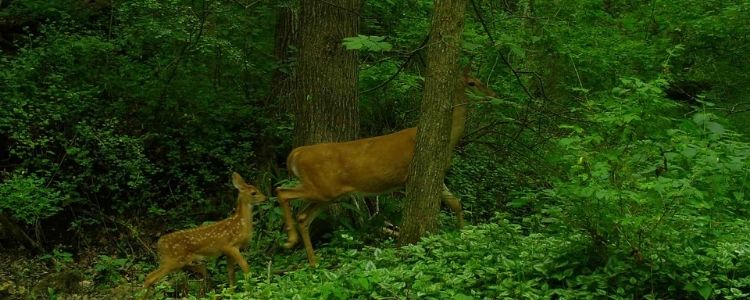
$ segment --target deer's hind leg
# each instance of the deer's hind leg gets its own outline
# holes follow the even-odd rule
[[[455,213],[458,220],[458,229],[462,228],[464,224],[464,220],[463,211],[461,205],[460,200],[452,194],[445,184],[443,184],[443,189],[441,195],[442,200],[446,205],[450,207],[453,212]]]
[[[323,202],[321,203],[313,203],[302,212],[298,214],[298,221],[308,260],[308,261],[311,266],[315,266],[317,262],[311,240],[309,232],[309,226],[320,213],[324,207],[331,203],[327,202]]]
[[[145,280],[144,284],[144,288],[149,288],[156,282],[166,275],[174,271],[181,269],[185,265],[182,263],[177,261],[171,260],[162,260],[158,269],[148,274]]]

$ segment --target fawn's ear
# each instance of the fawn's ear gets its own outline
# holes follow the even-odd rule
[[[234,172],[232,174],[232,182],[235,188],[239,189],[244,185],[246,184],[244,180],[238,173]]]

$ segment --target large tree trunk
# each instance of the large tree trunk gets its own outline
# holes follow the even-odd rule
[[[345,49],[342,45],[343,38],[357,35],[359,23],[360,0],[337,0],[321,1],[301,0],[298,63],[296,76],[295,107],[295,146],[326,142],[351,140],[357,137],[359,129],[357,98],[357,82],[358,74],[356,53]]]
[[[438,217],[444,174],[449,164],[451,128],[451,116],[453,100],[458,97],[457,92],[464,89],[455,78],[459,78],[458,58],[460,50],[466,4],[467,0],[436,0],[427,55],[427,69],[425,87],[421,108],[421,115],[418,125],[415,154],[410,166],[410,171],[406,189],[406,204],[399,239],[399,244],[414,243],[425,233],[435,231],[438,227]]]
[[[298,63],[295,76],[294,104],[295,108],[294,147],[325,142],[344,141],[356,139],[359,133],[359,116],[357,96],[358,92],[358,68],[356,52],[344,48],[342,44],[344,38],[358,35],[361,0],[330,0],[324,1],[302,0],[300,9],[299,42]],[[328,213],[339,219],[344,218],[341,207],[335,204],[328,206]]]

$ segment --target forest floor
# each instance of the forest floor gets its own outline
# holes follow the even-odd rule
[[[92,252],[79,254],[75,262],[67,255],[56,257],[52,255],[30,256],[23,249],[11,250],[6,249],[0,252],[0,273],[0,298],[7,299],[133,299],[135,284],[125,284],[105,289],[96,285],[93,279],[97,277],[96,255]]]
[[[149,257],[142,259],[131,257],[117,258],[100,254],[112,252],[105,247],[98,249],[91,249],[77,253],[74,259],[71,253],[54,251],[50,254],[34,256],[24,249],[11,247],[0,250],[0,299],[129,299],[144,298],[143,281],[146,274],[156,268],[155,262]],[[248,252],[253,250],[245,249],[243,253],[248,259],[251,269],[251,275],[263,280],[268,276],[278,275],[291,270],[304,268],[307,261],[304,256],[304,250],[298,249],[292,253],[277,253],[277,246],[260,255],[250,256]],[[171,298],[200,297],[205,294],[202,280],[199,275],[188,272],[174,272],[160,281],[164,283],[159,292],[159,298]],[[226,281],[226,267],[224,259],[212,259],[207,262],[209,273],[207,281],[208,291],[219,292],[227,288]],[[276,263],[273,274],[266,274],[266,267],[272,260]]]

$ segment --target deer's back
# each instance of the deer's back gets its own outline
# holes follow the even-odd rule
[[[182,230],[162,236],[159,240],[157,246],[160,256],[179,257],[188,257],[192,255],[204,256],[208,257],[221,255],[223,249],[229,246],[236,247],[244,246],[251,239],[252,224],[247,220],[243,220],[234,215],[233,217],[211,224],[200,226],[195,228]]]
[[[288,168],[299,178],[303,185],[313,188],[322,194],[324,198],[335,198],[350,192],[360,192],[374,194],[381,193],[402,187],[405,183],[410,163],[414,154],[416,128],[409,128],[391,134],[340,143],[325,143],[299,147],[293,150],[288,157]]]

